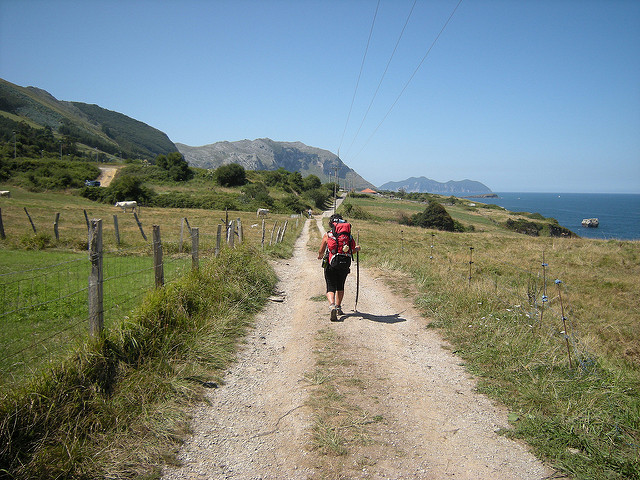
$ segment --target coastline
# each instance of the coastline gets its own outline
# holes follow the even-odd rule
[[[607,240],[628,240],[635,241],[640,240],[640,194],[617,193],[613,194],[522,192],[495,192],[495,196],[482,198],[490,198],[489,204],[495,204],[515,213],[519,212],[538,213],[544,217],[556,219],[560,225],[569,229],[584,238]],[[598,218],[600,225],[596,228],[582,226],[582,219]]]

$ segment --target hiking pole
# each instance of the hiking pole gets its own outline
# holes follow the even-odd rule
[[[354,311],[358,312],[357,311],[357,307],[359,292],[359,251],[360,250],[356,251],[356,291],[355,302]],[[356,242],[359,246],[359,232],[357,235],[357,242]]]

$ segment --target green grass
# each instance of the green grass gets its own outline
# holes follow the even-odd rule
[[[354,220],[354,229],[360,232],[360,259],[363,264],[411,275],[414,281],[412,289],[403,288],[430,320],[428,328],[437,328],[449,342],[471,372],[479,378],[479,389],[509,407],[512,426],[504,434],[526,440],[540,457],[576,479],[640,479],[640,311],[636,293],[640,290],[640,242],[533,237],[505,231],[501,226],[510,215],[502,210],[482,209],[470,212],[459,205],[446,207],[455,220],[474,224],[476,233],[446,233],[399,225],[393,222],[400,212],[415,212],[415,203],[377,199],[360,204],[379,221],[373,222]],[[541,301],[546,286],[548,302]],[[350,199],[356,206],[362,199]],[[567,334],[561,316],[566,318]]]
[[[179,439],[188,431],[187,406],[203,397],[203,382],[216,380],[234,356],[237,342],[274,287],[276,279],[260,252],[247,246],[233,250],[226,249],[222,255],[164,288],[151,292],[129,317],[105,332],[99,340],[86,344],[65,362],[51,365],[47,373],[25,386],[0,398],[0,461],[2,478],[159,478],[160,466],[175,453]]]
[[[0,263],[6,273],[0,276],[0,315],[3,327],[0,331],[0,344],[3,354],[0,358],[0,393],[15,387],[51,364],[66,357],[81,344],[88,340],[88,279],[91,267],[86,253],[47,251],[16,251],[0,250]],[[142,296],[154,288],[155,282],[152,257],[146,256],[123,256],[107,255],[104,259],[104,306],[105,328],[111,328],[141,302]],[[191,266],[190,258],[172,259],[168,256],[164,258],[165,283],[185,273]]]

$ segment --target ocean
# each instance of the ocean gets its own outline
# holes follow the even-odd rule
[[[498,205],[514,212],[522,212],[539,213],[545,217],[551,217],[557,219],[560,224],[582,237],[600,239],[640,240],[640,194],[594,194],[572,193],[532,193],[502,192],[497,194],[500,198],[490,198],[478,199],[479,202]],[[585,218],[599,218],[599,228],[592,228],[582,227],[581,222]]]

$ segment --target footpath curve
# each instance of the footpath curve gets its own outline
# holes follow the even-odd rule
[[[508,428],[507,411],[476,392],[474,379],[468,374],[435,331],[425,328],[427,321],[412,308],[411,301],[391,293],[386,285],[383,272],[360,267],[360,291],[357,312],[353,311],[355,292],[355,272],[348,279],[343,308],[346,314],[342,322],[330,323],[327,301],[317,301],[325,293],[322,271],[316,258],[317,245],[308,245],[310,237],[319,240],[313,229],[323,230],[319,220],[307,220],[291,259],[274,262],[284,302],[271,302],[258,317],[237,358],[225,376],[225,384],[209,393],[208,402],[193,410],[193,434],[185,444],[179,456],[181,466],[165,468],[163,480],[214,479],[311,480],[331,478],[340,479],[445,479],[540,480],[553,477],[554,472],[535,458],[524,445],[495,433],[502,428]],[[315,368],[318,330],[331,333],[339,341],[345,374],[358,379],[358,392],[351,400],[359,403],[361,409],[383,420],[370,425],[366,441],[351,444],[346,455],[324,454],[312,444],[315,414],[309,401],[314,391],[309,379]]]

